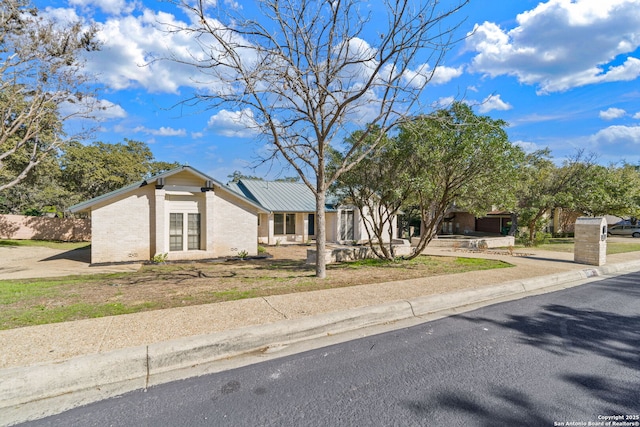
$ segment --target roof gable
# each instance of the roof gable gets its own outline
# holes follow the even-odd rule
[[[77,204],[70,207],[68,210],[74,213],[88,210],[99,203],[103,203],[146,185],[157,184],[158,180],[162,180],[177,175],[181,175],[185,176],[190,175],[202,181],[202,187],[206,187],[207,183],[215,190],[220,190],[239,198],[253,206],[259,211],[265,209],[253,200],[246,197],[241,193],[234,192],[228,187],[220,182],[190,166],[182,166],[153,176],[145,180],[142,180],[116,190],[97,197]],[[183,181],[184,179],[178,180]]]

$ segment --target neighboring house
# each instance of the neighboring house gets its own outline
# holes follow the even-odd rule
[[[73,213],[85,212],[91,215],[91,251],[92,263],[104,263],[149,260],[156,255],[166,253],[169,260],[185,260],[215,258],[235,255],[244,250],[250,255],[257,255],[258,215],[265,213],[264,208],[255,202],[233,191],[225,185],[189,166],[183,166],[76,205],[69,208]]]
[[[447,212],[443,221],[439,234],[452,234],[461,235],[473,233],[507,234],[511,223],[511,216],[509,212],[505,211],[494,210],[481,217],[477,217],[467,211],[458,210],[454,207]]]
[[[235,191],[262,206],[266,212],[259,214],[258,223],[258,243],[271,245],[289,243],[303,243],[315,238],[317,226],[316,219],[316,202],[315,195],[304,183],[285,181],[268,181],[252,179],[242,179],[237,182],[229,183],[229,187]],[[363,242],[368,240],[364,222],[357,207],[349,205],[339,205],[335,198],[329,197],[325,206],[326,220],[326,238],[328,242],[342,243]],[[394,219],[394,237],[396,224]]]

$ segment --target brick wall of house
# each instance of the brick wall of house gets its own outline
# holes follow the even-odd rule
[[[151,256],[150,249],[151,230],[150,217],[150,201],[153,196],[154,186],[146,186],[137,189],[132,193],[128,193],[115,200],[110,200],[108,204],[95,207],[91,211],[92,221],[92,263],[104,263],[149,260]]]
[[[453,228],[452,232],[455,234],[467,234],[465,233],[476,231],[476,220],[475,216],[469,213],[465,212],[456,212],[455,217],[453,221]]]
[[[214,219],[213,220],[213,251],[217,257],[236,255],[241,251],[247,251],[249,255],[257,255],[257,243],[258,229],[256,209],[248,204],[221,191],[216,191],[215,194],[213,210]]]
[[[91,221],[87,219],[59,218],[40,217],[17,215],[0,215],[0,238],[5,239],[28,240],[82,241],[91,241]]]
[[[249,255],[257,255],[257,208],[221,190],[201,192],[204,183],[200,178],[189,173],[179,173],[166,178],[165,186],[157,189],[155,185],[145,185],[118,196],[113,196],[91,208],[92,224],[92,263],[102,263],[146,261],[158,254],[167,254],[168,260],[192,260],[236,256],[242,251],[247,251]],[[170,250],[169,225],[171,213],[183,213],[183,250]],[[200,213],[200,249],[188,249],[187,220],[190,213]]]

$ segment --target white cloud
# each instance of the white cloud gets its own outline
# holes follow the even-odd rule
[[[611,120],[615,119],[620,118],[626,115],[626,111],[622,109],[616,108],[609,108],[609,109],[602,111],[599,112],[599,117],[604,120]]]
[[[74,9],[70,8],[56,8],[48,7],[39,15],[41,16],[63,25],[66,24],[70,24],[83,21],[83,19],[78,15]]]
[[[519,140],[514,142],[513,141],[513,145],[520,147],[521,149],[527,153],[532,153],[536,151],[541,149],[539,145],[535,143],[531,142],[523,141]]]
[[[97,104],[99,108],[95,113],[96,116],[99,121],[104,121],[106,120],[123,118],[127,117],[126,111],[119,105],[113,103],[107,100],[98,100]]]
[[[98,38],[103,44],[101,51],[86,53],[88,72],[97,76],[100,82],[113,91],[141,87],[152,93],[178,93],[179,86],[194,87],[200,86],[203,76],[196,68],[165,59],[172,55],[188,61],[197,57],[198,48],[193,37],[182,32],[174,33],[162,29],[170,26],[183,27],[188,25],[175,19],[173,15],[162,12],[156,12],[146,9],[138,16],[111,17],[99,26]],[[215,83],[206,80],[210,90],[215,90]]]
[[[640,45],[640,0],[551,0],[517,16],[517,26],[508,31],[489,21],[476,26],[466,43],[468,49],[477,52],[470,69],[490,76],[507,75],[516,76],[521,83],[537,85],[542,93],[562,91],[575,87],[605,82],[634,80],[640,76],[640,59],[630,56]],[[622,64],[613,61],[617,59],[624,60]]]
[[[439,66],[434,69],[431,68],[429,64],[422,64],[414,70],[406,70],[403,77],[406,81],[411,83],[415,87],[422,87],[430,77],[429,83],[437,85],[445,84],[458,77],[463,74],[463,67],[453,68],[455,67]]]
[[[99,9],[105,13],[114,15],[127,14],[132,12],[136,7],[135,2],[129,2],[125,0],[69,0],[69,5],[80,7],[84,9]]]
[[[611,126],[597,132],[592,138],[595,142],[603,144],[609,144],[640,145],[640,126]]]
[[[86,96],[81,99],[77,99],[73,102],[65,102],[60,105],[60,111],[63,117],[84,118],[90,120],[94,120],[101,122],[113,119],[118,119],[127,117],[127,113],[121,106],[104,99],[100,100],[90,96]]]
[[[252,111],[248,109],[241,111],[229,111],[224,109],[209,118],[208,124],[208,128],[211,129],[214,133],[228,137],[233,137],[248,138],[256,136],[258,133],[256,128],[257,126]]]
[[[528,115],[519,117],[511,120],[510,123],[513,126],[524,125],[538,123],[549,122],[561,120],[567,120],[567,114],[544,114],[534,113]]]
[[[430,83],[437,84],[443,84],[447,83],[453,79],[461,76],[463,72],[463,68],[461,67],[456,68],[443,66],[439,66],[435,68],[433,77]]]
[[[495,110],[504,111],[509,110],[513,108],[511,104],[505,102],[501,99],[501,95],[490,95],[486,98],[485,98],[479,106],[478,109],[480,113],[486,113]]]
[[[183,129],[175,129],[168,127],[161,127],[158,129],[152,129],[142,126],[138,126],[131,131],[137,133],[142,133],[155,136],[185,136],[187,132]]]
[[[456,98],[452,96],[448,97],[442,97],[437,100],[434,104],[433,108],[440,109],[440,108],[445,109],[451,107],[451,106],[456,100]]]
[[[640,119],[640,112],[638,112],[633,115],[633,119]]]

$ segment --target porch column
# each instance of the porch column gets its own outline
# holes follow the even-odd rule
[[[215,191],[205,191],[205,202],[203,223],[201,225],[202,229],[204,232],[204,250],[211,253],[215,256],[215,236],[214,229],[215,219],[214,215],[215,209]]]
[[[268,245],[275,245],[274,230],[274,215],[273,213],[269,213],[267,217],[268,221]]]
[[[168,253],[168,223],[165,211],[165,190],[161,188],[155,190],[154,210],[155,228],[155,247],[151,248],[151,256],[162,253]]]
[[[302,214],[303,219],[302,224],[303,229],[302,238],[302,243],[306,243],[309,239],[308,230],[309,218],[308,220],[309,216],[308,214]]]

